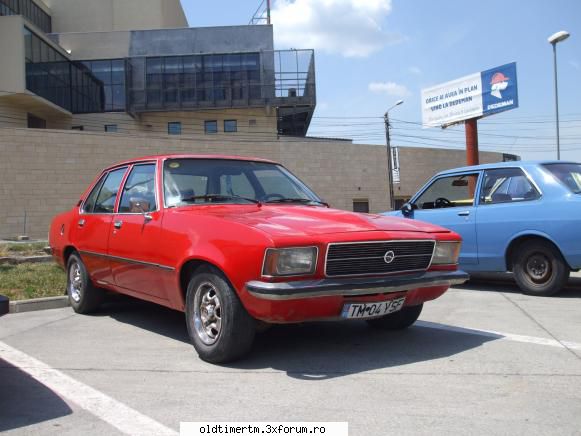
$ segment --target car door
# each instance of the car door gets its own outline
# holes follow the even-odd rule
[[[505,251],[508,243],[512,240],[514,236],[524,231],[545,229],[550,227],[542,210],[541,201],[541,193],[525,172],[520,168],[501,168],[485,170],[478,198],[478,214],[476,222],[479,253],[479,269],[486,271],[506,271]]]
[[[113,282],[110,266],[107,256],[107,248],[110,231],[118,190],[128,167],[123,167],[106,172],[100,179],[82,204],[73,233],[73,240],[93,281],[98,284],[108,284]]]
[[[460,256],[460,264],[478,264],[478,250],[476,234],[476,209],[474,205],[474,200],[480,173],[476,172],[470,172],[452,175],[443,175],[435,179],[412,201],[413,213],[413,218],[433,223],[452,230],[461,235],[463,240]]]
[[[170,273],[173,269],[158,263],[162,215],[157,197],[156,166],[155,161],[132,166],[122,189],[117,212],[114,216],[109,238],[108,253],[115,285],[121,288],[150,295],[162,299],[166,298],[162,275]]]

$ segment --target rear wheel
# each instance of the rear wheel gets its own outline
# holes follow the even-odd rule
[[[367,323],[372,327],[385,330],[399,330],[407,328],[416,322],[419,317],[423,307],[423,304],[420,305],[405,307],[399,311],[379,318],[367,320]]]
[[[103,299],[104,293],[102,289],[95,287],[90,279],[86,268],[80,257],[76,252],[70,255],[67,264],[67,294],[71,305],[74,311],[81,314],[85,314],[93,312],[99,307]]]
[[[224,363],[238,359],[250,351],[255,335],[255,321],[246,311],[233,288],[219,271],[212,268],[205,268],[201,271],[196,273],[191,279],[188,286],[186,300],[186,321],[190,339],[201,359],[212,363]]]
[[[569,278],[570,270],[558,250],[551,243],[540,241],[528,241],[519,246],[513,264],[513,271],[516,282],[524,294],[538,296],[550,296],[560,291],[566,284]]]

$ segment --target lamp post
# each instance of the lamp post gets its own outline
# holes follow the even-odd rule
[[[390,134],[389,111],[398,106],[403,104],[404,100],[399,100],[385,112],[384,117],[385,126],[386,132],[387,156],[388,182],[390,205],[391,210],[393,210],[395,205],[394,197],[393,180],[392,160],[392,156],[390,140]]]
[[[556,47],[557,43],[561,42],[567,39],[571,35],[566,31],[560,31],[548,37],[548,41],[553,47],[554,78],[555,98],[556,127],[557,149],[557,160],[560,160],[560,146],[559,123],[558,93],[557,66],[557,54]]]

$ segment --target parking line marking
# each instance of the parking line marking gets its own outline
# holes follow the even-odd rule
[[[424,321],[417,321],[415,325],[428,328],[451,331],[461,333],[477,335],[489,337],[497,339],[525,343],[556,347],[565,349],[566,348],[578,350],[581,350],[581,343],[577,343],[568,341],[560,341],[553,339],[507,333],[490,330],[486,330],[467,328]]]
[[[179,435],[176,431],[169,428],[143,414],[91,387],[82,383],[36,359],[0,341],[0,357],[7,362],[25,372],[63,398],[68,400],[124,433],[130,435]]]

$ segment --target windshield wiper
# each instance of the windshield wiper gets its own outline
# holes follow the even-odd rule
[[[261,202],[255,199],[234,195],[212,194],[208,194],[206,195],[192,196],[180,199],[183,202],[194,202],[197,200],[211,200],[215,199],[220,200],[229,200],[234,199],[243,200],[259,205],[263,204]]]
[[[328,207],[330,207],[328,203],[321,201],[312,199],[298,198],[284,198],[280,199],[276,199],[265,202],[268,203],[300,203],[304,204],[309,203],[315,203]]]

